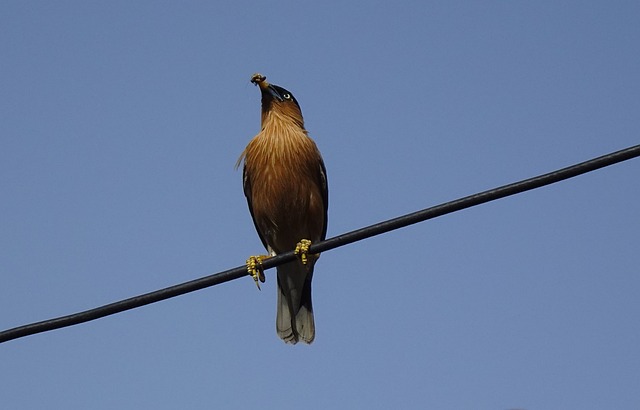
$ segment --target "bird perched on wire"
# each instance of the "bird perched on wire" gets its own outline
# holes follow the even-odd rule
[[[278,289],[276,327],[278,336],[288,343],[296,344],[299,340],[310,344],[316,337],[311,295],[311,285],[315,262],[320,255],[308,255],[310,243],[325,240],[327,227],[328,192],[325,166],[318,148],[305,129],[300,107],[292,93],[281,87],[268,83],[265,76],[257,73],[252,76],[251,82],[260,87],[262,108],[261,115],[261,130],[249,143],[241,155],[236,166],[244,159],[243,186],[255,227],[263,244],[271,256],[293,250],[299,255],[298,259],[277,267]],[[247,261],[248,270],[259,287],[259,280],[265,282],[261,262],[266,256],[251,256]]]

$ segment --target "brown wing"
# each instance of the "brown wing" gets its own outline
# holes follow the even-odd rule
[[[246,163],[243,169],[243,188],[245,196],[246,196],[248,205],[250,212],[255,228],[264,247],[269,251],[270,247],[263,236],[260,228],[256,222],[252,203],[251,182],[247,174],[246,169]]]

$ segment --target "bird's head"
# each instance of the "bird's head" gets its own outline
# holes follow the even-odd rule
[[[297,101],[291,92],[279,86],[267,82],[264,75],[257,73],[251,77],[251,82],[260,87],[262,98],[262,119],[263,125],[270,114],[275,114],[275,116],[291,120],[304,129],[304,123],[301,109]]]

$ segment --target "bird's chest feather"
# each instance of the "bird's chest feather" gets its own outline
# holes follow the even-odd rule
[[[245,159],[245,164],[250,179],[252,199],[254,212],[263,214],[275,223],[281,223],[283,219],[296,219],[306,213],[310,202],[314,196],[319,195],[317,177],[319,170],[317,150],[313,141],[300,131],[287,133],[260,135],[255,138],[248,147]]]

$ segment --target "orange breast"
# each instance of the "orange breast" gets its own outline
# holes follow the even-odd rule
[[[264,239],[277,253],[292,250],[301,239],[310,239],[313,243],[322,239],[325,223],[325,207],[323,195],[324,190],[320,154],[315,144],[303,131],[293,129],[274,132],[265,129],[251,141],[245,151],[245,171],[250,183],[250,199],[257,228]]]

